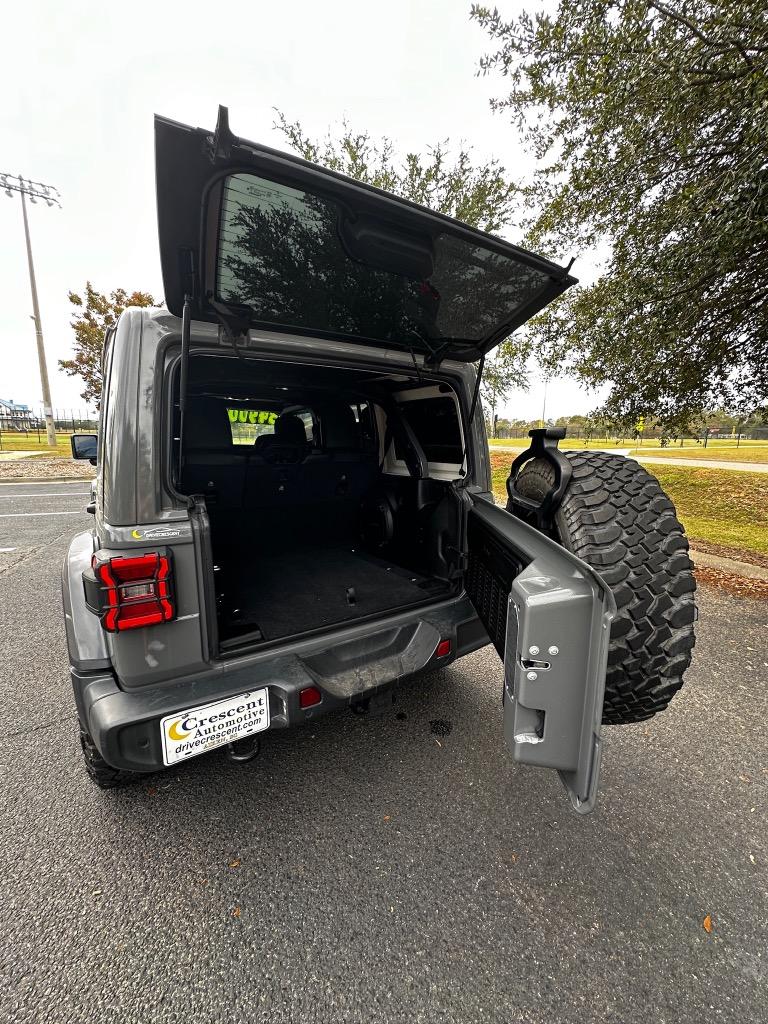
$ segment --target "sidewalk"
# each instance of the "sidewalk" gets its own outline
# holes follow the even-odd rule
[[[32,457],[38,457],[46,455],[50,455],[50,453],[46,451],[27,451],[22,450],[18,451],[0,451],[0,462],[8,462],[15,461]]]
[[[631,455],[625,453],[631,458],[642,463],[650,463],[659,465],[688,466],[703,468],[733,470],[757,473],[768,473],[768,464],[763,463],[743,462],[690,458],[661,457],[640,455]]]

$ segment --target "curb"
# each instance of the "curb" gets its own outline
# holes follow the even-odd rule
[[[34,485],[59,482],[76,483],[90,482],[93,478],[86,476],[82,477],[52,477],[32,478],[28,477],[4,478],[0,477],[0,486],[7,484],[29,484]]]
[[[726,557],[698,551],[692,548],[689,552],[695,567],[699,566],[717,569],[723,572],[749,579],[759,580],[768,582],[768,568]]]

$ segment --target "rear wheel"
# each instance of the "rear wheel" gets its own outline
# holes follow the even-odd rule
[[[558,541],[596,570],[613,592],[618,612],[611,629],[603,720],[607,725],[641,722],[664,710],[680,688],[694,648],[695,585],[686,537],[673,505],[656,479],[632,459],[605,452],[566,452],[574,472],[555,522]],[[525,496],[540,501],[551,488],[555,473],[547,461],[536,458],[523,467],[515,486]]]
[[[104,760],[96,747],[92,738],[80,722],[80,738],[86,770],[90,778],[99,788],[106,789],[118,788],[136,781],[140,777],[139,773],[116,769],[109,765]]]

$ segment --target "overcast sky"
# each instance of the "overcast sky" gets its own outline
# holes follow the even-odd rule
[[[497,156],[513,176],[523,165],[516,133],[504,116],[491,114],[488,99],[504,90],[499,77],[477,78],[477,60],[487,47],[485,35],[468,18],[469,0],[390,0],[385,4],[354,0],[295,1],[291,3],[169,2],[114,4],[40,1],[5,6],[0,47],[0,170],[56,185],[61,193],[63,209],[30,206],[30,222],[54,406],[82,408],[79,382],[58,372],[57,360],[70,355],[72,335],[67,291],[82,289],[87,278],[102,292],[121,287],[163,294],[157,246],[152,117],[156,112],[193,125],[214,127],[218,103],[228,104],[234,133],[284,148],[273,126],[273,106],[318,135],[345,115],[353,126],[391,137],[399,147],[420,149],[439,139],[467,140],[478,158]],[[19,199],[0,192],[0,260],[3,300],[0,304],[0,397],[37,406],[41,399]],[[571,381],[556,380],[548,388],[547,415],[587,412],[597,401]],[[529,394],[515,393],[506,404],[508,414],[527,418],[541,415],[542,387],[537,383]],[[573,271],[585,278],[591,269],[583,261]],[[508,2],[501,9],[512,12],[518,5]]]

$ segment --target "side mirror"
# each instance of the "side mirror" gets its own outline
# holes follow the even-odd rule
[[[97,447],[98,439],[96,434],[73,434],[70,439],[71,443],[72,457],[76,460],[89,460],[93,466],[97,464]]]

